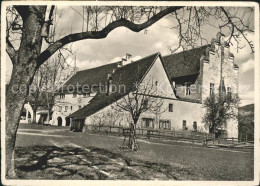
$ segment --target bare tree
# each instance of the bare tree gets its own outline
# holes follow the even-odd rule
[[[89,19],[86,31],[68,34],[63,37],[58,37],[51,41],[49,39],[50,37],[49,32],[54,22],[55,17],[54,13],[55,7],[51,6],[50,11],[47,11],[47,6],[11,6],[7,8],[6,51],[12,61],[13,67],[12,74],[7,92],[6,101],[6,172],[8,177],[15,177],[14,164],[14,153],[16,134],[18,127],[20,115],[27,95],[29,91],[29,86],[32,82],[35,74],[39,67],[56,52],[66,45],[70,43],[86,39],[101,39],[106,37],[110,32],[119,27],[125,27],[134,32],[139,32],[143,30],[147,33],[147,28],[165,16],[173,16],[179,21],[175,24],[179,26],[180,30],[180,40],[185,41],[191,44],[190,40],[182,38],[190,38],[190,36],[183,34],[183,25],[198,24],[197,33],[201,33],[202,25],[208,23],[201,21],[213,19],[222,20],[222,30],[225,28],[231,28],[231,32],[227,32],[230,37],[244,37],[252,47],[251,41],[247,40],[246,33],[250,31],[248,24],[239,22],[235,11],[231,11],[224,7],[216,7],[212,10],[217,12],[217,14],[207,11],[208,8],[200,7],[183,7],[179,6],[171,7],[113,7],[107,6],[100,9],[93,7],[93,11],[89,9]],[[174,16],[189,11],[192,13],[185,21],[179,19],[181,16]],[[42,49],[43,42],[47,42],[49,47]],[[197,21],[191,23],[189,18],[196,17]],[[22,92],[22,87],[27,87]]]
[[[135,83],[133,91],[128,94],[118,101],[116,103],[117,108],[118,106],[119,111],[124,111],[128,113],[131,117],[132,118],[132,122],[130,124],[129,147],[133,150],[138,150],[138,146],[136,140],[136,126],[139,119],[142,114],[146,112],[154,113],[158,113],[162,110],[163,100],[160,96],[160,94],[157,88],[154,84],[152,80],[147,81],[149,82],[144,82],[138,83],[138,81]]]
[[[237,94],[229,94],[220,93],[216,95],[214,93],[204,100],[203,105],[203,106],[206,110],[206,112],[202,120],[205,125],[206,128],[209,128],[209,133],[216,133],[218,129],[219,130],[225,130],[228,122],[229,120],[238,118],[238,113],[237,111],[239,102],[239,98]]]

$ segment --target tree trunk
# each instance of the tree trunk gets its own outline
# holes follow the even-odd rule
[[[16,9],[23,19],[23,30],[20,45],[15,58],[11,58],[13,65],[12,75],[7,92],[6,99],[6,122],[5,126],[6,132],[5,140],[6,144],[6,177],[11,178],[15,178],[14,156],[15,158],[15,145],[16,135],[19,123],[21,113],[27,96],[29,92],[29,86],[31,85],[34,75],[36,71],[39,66],[37,63],[38,57],[40,56],[42,43],[41,30],[42,22],[45,18],[46,6],[17,6]]]
[[[129,145],[128,143],[129,148],[133,151],[137,151],[139,149],[136,139],[136,124],[132,124],[131,122],[130,130],[129,141]]]
[[[37,107],[33,107],[33,113],[32,124],[36,124],[36,115]]]
[[[27,67],[23,66],[14,66],[13,69],[12,76],[8,88],[6,96],[6,134],[5,138],[6,146],[6,176],[9,178],[14,178],[15,176],[14,158],[15,154],[15,145],[16,135],[19,124],[20,117],[25,101],[25,99],[28,94],[29,86],[32,80],[35,70],[35,66],[31,66]],[[26,70],[23,69],[26,68]]]

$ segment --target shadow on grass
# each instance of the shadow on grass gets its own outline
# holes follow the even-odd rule
[[[100,180],[105,180],[109,179],[113,180],[122,179],[135,180],[133,179],[148,180],[154,179],[165,180],[179,180],[188,179],[190,180],[199,179],[199,177],[187,169],[180,167],[174,167],[170,165],[155,163],[128,158],[119,153],[111,152],[107,150],[94,147],[88,147],[89,151],[80,148],[70,147],[42,146],[32,146],[30,147],[20,147],[16,148],[16,158],[15,167],[16,165],[17,178],[22,179],[77,179]]]

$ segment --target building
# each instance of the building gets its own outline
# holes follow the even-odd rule
[[[51,95],[52,94],[48,93],[48,97],[47,99],[46,93],[40,92],[36,100],[34,93],[32,93],[26,98],[26,102],[24,105],[21,115],[20,119],[20,123],[33,123],[35,118],[35,123],[40,124],[49,124],[48,119],[48,115],[49,113],[51,119],[51,111],[53,104],[53,100],[51,99]],[[49,108],[48,110],[48,106],[49,104]],[[49,111],[50,109],[50,113]]]
[[[61,108],[56,104],[57,110],[65,112],[59,112],[61,118],[68,116],[66,120],[89,125],[95,125],[103,119],[103,124],[128,126],[130,121],[129,117],[129,113],[123,112],[119,114],[115,112],[116,103],[135,91],[133,87],[136,83],[141,84],[145,82],[151,82],[160,90],[156,97],[163,100],[162,107],[167,109],[159,115],[149,112],[142,113],[136,127],[141,127],[168,130],[188,130],[207,131],[202,122],[202,118],[205,112],[202,106],[203,101],[213,93],[221,90],[234,93],[238,93],[238,67],[234,62],[234,57],[230,50],[229,46],[224,40],[224,36],[218,32],[216,39],[212,40],[211,44],[174,54],[162,57],[159,52],[139,60],[125,65],[120,62],[99,67],[80,72],[67,81],[63,88],[78,82],[80,86],[85,85],[97,88],[89,91],[90,98],[86,99],[84,93],[82,96],[80,91],[84,88],[80,87],[76,94],[74,89],[72,93],[64,92],[59,94],[57,99],[64,99]],[[237,133],[238,120],[230,120],[226,129],[229,137],[237,137]],[[116,91],[112,91],[113,86],[117,87],[124,84],[125,91],[121,92],[119,87]],[[69,106],[72,110],[68,113]],[[101,85],[107,85],[100,89]],[[72,104],[76,106],[74,111]]]
[[[76,111],[87,105],[94,96],[95,96],[99,89],[102,89],[106,87],[108,77],[118,68],[122,66],[122,61],[90,69],[78,71],[62,85],[54,99],[55,104],[53,108],[53,112],[51,124],[61,126],[70,126],[70,119],[66,117]]]

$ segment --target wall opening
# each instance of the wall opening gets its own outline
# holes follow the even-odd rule
[[[70,126],[70,118],[66,118],[66,126]]]
[[[58,126],[62,126],[62,118],[60,117],[57,118],[58,122]]]

